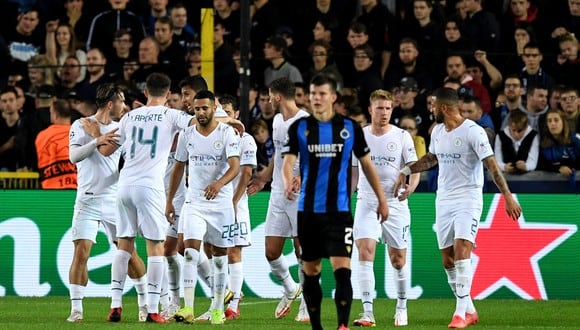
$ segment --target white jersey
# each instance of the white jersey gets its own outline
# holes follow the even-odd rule
[[[125,162],[120,174],[119,185],[134,185],[143,186],[164,191],[164,182],[163,178],[167,167],[167,162],[175,133],[187,127],[193,117],[183,111],[168,108],[164,106],[144,106],[127,113],[121,120],[119,126],[120,142],[123,148]]]
[[[256,157],[257,150],[257,146],[255,141],[253,137],[248,133],[244,132],[244,133],[239,141],[240,167],[245,166],[249,166],[253,168],[257,168],[257,155]],[[232,182],[234,192],[237,186],[240,179],[241,174],[241,170],[240,173],[236,176]],[[248,197],[245,190],[242,196],[239,201],[239,203],[247,203]]]
[[[450,132],[446,131],[444,124],[439,124],[434,127],[431,136],[431,142],[429,148],[429,152],[437,156],[439,167],[437,201],[452,201],[458,203],[463,199],[482,198],[482,190],[484,177],[482,160],[494,154],[484,129],[467,118],[461,125]]]
[[[393,196],[393,189],[397,178],[398,178],[400,169],[409,163],[417,161],[417,157],[413,141],[411,135],[406,131],[391,124],[391,130],[385,134],[378,136],[371,134],[371,126],[367,126],[363,128],[363,132],[368,145],[370,149],[370,156],[380,180],[381,186],[387,197]],[[374,195],[374,192],[368,181],[363,171],[359,171],[358,192],[361,195]]]
[[[119,176],[118,168],[121,151],[117,150],[108,157],[103,156],[98,150],[94,150],[88,157],[76,164],[77,170],[77,182],[78,184],[76,201],[86,198],[106,196],[115,196],[117,191],[117,184]],[[71,127],[69,137],[69,146],[82,146],[94,140],[81,126],[80,120],[76,120]],[[107,126],[98,122],[94,116],[88,118],[99,123],[101,134],[106,133],[118,127],[119,123],[112,121]]]
[[[233,128],[226,124],[218,123],[217,127],[207,136],[201,135],[197,130],[197,125],[192,126],[179,134],[178,142],[175,157],[177,161],[184,162],[189,161],[189,184],[186,195],[186,201],[192,202],[204,199],[204,208],[223,208],[225,203],[231,203],[233,196],[233,187],[231,182],[223,186],[214,200],[205,200],[204,193],[204,189],[210,184],[214,182],[223,176],[229,168],[228,159],[231,157],[239,157],[239,139],[236,135]]]
[[[283,192],[284,190],[282,165],[283,165],[282,151],[284,146],[287,141],[289,127],[298,119],[309,116],[308,112],[300,109],[295,116],[285,121],[281,113],[276,114],[273,120],[273,134],[272,139],[275,147],[274,160],[273,178],[271,186],[271,192]],[[294,167],[294,176],[299,176],[299,160],[297,160]]]
[[[179,214],[184,201],[186,189],[185,180],[185,172],[180,181],[176,191],[173,203],[176,211],[178,215]],[[175,156],[175,152],[170,152],[167,163],[167,166],[164,178],[164,183],[166,194],[167,194],[169,190],[169,186],[172,174],[176,161]]]

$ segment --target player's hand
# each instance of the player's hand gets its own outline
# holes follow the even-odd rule
[[[383,222],[387,221],[389,212],[388,205],[387,201],[379,199],[379,204],[377,208],[377,220],[381,221],[379,222],[381,223],[385,223]]]
[[[526,172],[527,170],[525,161],[521,160],[520,160],[516,162],[515,166],[518,170]]]
[[[300,191],[301,185],[301,177],[299,176],[295,176],[297,177],[293,177],[292,182],[292,186],[295,193],[298,193]]]
[[[285,185],[284,195],[285,195],[287,199],[291,200],[295,200],[296,198],[296,191],[293,184],[291,183]]]
[[[405,183],[401,186],[405,189],[402,192],[401,190],[397,196],[397,197],[399,201],[403,201],[407,199],[412,193],[414,192],[409,189],[410,187],[410,185]]]
[[[506,211],[512,220],[517,221],[521,215],[522,211],[521,206],[516,202],[511,193],[504,197],[506,198],[505,199]]]
[[[233,127],[239,136],[242,136],[245,130],[245,127],[243,123],[237,119],[229,118],[229,120],[227,123]]]
[[[134,109],[145,106],[146,105],[141,102],[137,100],[134,100],[131,106],[132,108],[133,109]]]
[[[263,189],[265,185],[265,181],[258,176],[252,180],[249,184],[247,188],[247,194],[250,196],[255,194]]]
[[[172,201],[167,201],[165,215],[168,222],[172,224],[175,224],[175,209],[173,205]]]
[[[407,176],[401,173],[399,173],[399,175],[395,183],[394,188],[394,197],[398,197],[400,188],[405,186],[406,184],[406,180]]]
[[[89,119],[90,118],[81,118],[80,121],[81,126],[85,131],[89,135],[94,138],[98,138],[101,134],[100,131],[100,127],[97,121]]]
[[[215,199],[215,198],[220,191],[223,186],[223,184],[218,180],[207,186],[204,190],[204,196],[207,200],[211,200]]]
[[[119,130],[116,128],[102,135],[97,138],[97,144],[98,146],[105,145],[119,145],[118,143],[118,139],[120,135],[115,133]]]

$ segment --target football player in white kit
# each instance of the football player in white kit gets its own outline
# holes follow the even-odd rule
[[[183,234],[185,250],[185,263],[183,268],[185,308],[193,312],[195,287],[197,280],[197,265],[202,240],[205,240],[212,245],[213,277],[213,303],[210,322],[214,324],[223,324],[225,320],[224,301],[227,279],[227,249],[233,245],[232,229],[235,225],[235,214],[233,201],[233,188],[231,181],[239,174],[239,154],[238,139],[233,128],[216,120],[214,114],[217,108],[214,94],[209,91],[201,91],[195,95],[193,106],[198,123],[187,129],[179,135],[175,158],[177,159],[170,183],[165,213],[169,220],[174,211],[172,202],[178,185],[183,175],[185,165],[188,161],[190,179],[180,223],[180,230]]]
[[[373,266],[377,243],[379,239],[388,246],[388,251],[391,263],[395,270],[395,286],[397,290],[397,303],[395,315],[395,326],[407,326],[406,290],[409,285],[409,270],[406,264],[406,254],[410,232],[410,212],[406,198],[416,189],[420,179],[420,173],[411,174],[409,183],[395,198],[393,188],[398,177],[400,169],[417,161],[417,157],[412,139],[409,133],[389,123],[393,108],[393,97],[389,91],[377,90],[370,95],[370,103],[369,112],[371,116],[371,125],[364,127],[363,132],[371,153],[371,157],[379,177],[384,192],[388,199],[389,213],[387,221],[382,223],[378,222],[376,213],[378,201],[376,196],[363,171],[359,178],[358,161],[353,156],[353,181],[352,188],[358,186],[357,201],[354,220],[354,238],[357,245],[359,256],[359,283],[362,296],[363,313],[360,318],[354,321],[354,326],[372,327],[376,326],[373,310],[373,297],[375,289],[375,282]]]
[[[459,98],[455,90],[446,87],[437,89],[433,94],[434,101],[432,110],[438,123],[432,130],[429,152],[415,163],[402,169],[396,184],[394,194],[403,185],[407,175],[426,170],[439,164],[438,187],[436,201],[436,226],[438,245],[442,255],[443,264],[452,290],[456,296],[456,309],[448,328],[463,328],[477,323],[479,318],[470,296],[472,276],[471,253],[479,226],[483,205],[482,187],[484,178],[483,165],[485,166],[505,200],[506,211],[511,219],[517,220],[521,214],[521,208],[512,195],[493,154],[493,150],[484,130],[474,122],[461,116],[459,109]]]
[[[147,77],[146,86],[147,105],[130,111],[121,120],[119,126],[120,143],[123,149],[125,162],[120,174],[117,202],[121,220],[117,222],[118,250],[112,265],[112,277],[111,308],[108,320],[114,322],[121,321],[122,301],[122,292],[127,274],[127,263],[133,250],[136,235],[143,236],[146,240],[148,258],[147,267],[148,295],[148,322],[165,323],[164,319],[158,312],[160,293],[160,286],[165,269],[164,250],[163,245],[168,223],[164,216],[165,193],[163,177],[173,138],[176,132],[189,126],[194,119],[185,112],[165,107],[166,99],[169,95],[170,79],[165,74],[153,73]]]
[[[257,167],[257,156],[256,158],[257,146],[255,140],[250,134],[244,133],[240,139],[239,143],[240,163],[240,171],[237,177],[233,180],[232,184],[234,188],[233,202],[236,208],[236,222],[233,228],[234,232],[234,246],[228,249],[228,256],[230,285],[229,288],[233,293],[233,297],[228,307],[225,311],[226,319],[238,319],[240,314],[239,303],[241,299],[241,291],[244,279],[242,257],[242,248],[251,245],[251,228],[250,215],[247,196],[246,189],[252,177],[253,170]],[[239,115],[239,111],[236,105],[236,100],[230,95],[221,96],[219,100],[225,112],[233,119],[237,119]]]
[[[101,85],[97,88],[96,103],[98,108],[95,115],[75,121],[71,127],[69,136],[70,160],[77,166],[78,176],[78,187],[76,196],[72,226],[72,233],[74,245],[74,253],[69,273],[69,277],[71,305],[71,314],[66,321],[73,322],[81,322],[83,318],[83,309],[82,302],[88,279],[87,263],[92,246],[96,241],[99,224],[103,226],[110,242],[117,242],[117,233],[115,225],[119,217],[116,202],[119,160],[121,152],[119,150],[108,156],[101,154],[104,145],[114,145],[117,136],[118,123],[116,122],[123,112],[125,107],[123,90],[111,83]],[[129,263],[129,275],[134,280],[139,299],[139,320],[144,322],[147,315],[146,307],[146,286],[145,267],[142,259],[133,251]]]
[[[284,185],[282,175],[282,149],[287,138],[288,129],[292,123],[298,119],[310,115],[305,111],[298,108],[294,100],[295,90],[293,82],[286,78],[279,78],[270,84],[270,102],[274,108],[278,109],[279,113],[275,115],[273,122],[273,140],[275,148],[275,153],[262,175],[255,178],[248,188],[248,194],[252,195],[261,190],[268,181],[272,178],[271,192],[266,219],[265,236],[265,253],[273,274],[282,282],[284,289],[284,294],[275,311],[275,318],[284,318],[289,312],[292,304],[301,294],[301,284],[295,283],[289,272],[289,267],[285,258],[282,253],[284,244],[287,238],[297,238],[297,206],[298,199],[291,201],[284,196]],[[299,312],[295,320],[308,322],[309,318],[304,299],[302,300]],[[294,243],[300,268],[299,275],[302,284],[302,265],[300,261],[300,247]],[[298,165],[295,165],[295,177],[299,176]]]

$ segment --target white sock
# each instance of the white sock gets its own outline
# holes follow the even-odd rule
[[[452,268],[445,268],[446,276],[447,274],[448,283],[451,289],[454,296],[455,298],[456,296],[456,268],[454,267]]]
[[[457,300],[456,309],[454,314],[459,316],[465,319],[465,315],[468,304],[469,306],[471,283],[472,270],[471,267],[471,259],[464,259],[455,261],[455,266],[457,271],[456,280],[456,284]]]
[[[244,278],[243,275],[243,265],[242,261],[237,263],[229,264],[230,278],[230,290],[233,290],[234,296],[230,303],[229,307],[235,311],[237,311],[240,298],[241,298],[241,292]]]
[[[225,295],[226,285],[228,281],[227,266],[228,262],[227,260],[228,256],[213,256],[212,260],[213,262],[213,267],[214,275],[213,275],[214,309],[224,310],[224,301]]]
[[[272,272],[281,283],[283,284],[286,296],[291,296],[297,289],[297,285],[294,281],[290,274],[288,266],[284,256],[282,255],[276,259],[269,262]]]
[[[195,249],[191,248],[186,248],[184,252],[183,278],[184,284],[184,299],[185,307],[194,307],[195,287],[197,282],[198,274],[198,267],[197,267],[201,253]]]
[[[397,292],[397,304],[396,309],[407,309],[407,290],[409,278],[409,269],[406,263],[401,269],[395,269],[395,285]]]
[[[115,308],[122,307],[122,297],[124,288],[125,280],[127,276],[128,268],[128,263],[132,255],[128,252],[123,250],[117,250],[112,264],[111,273],[111,308]]]
[[[133,279],[134,285],[138,296],[138,306],[145,306],[147,303],[147,276],[145,275],[144,274],[141,278]]]
[[[147,280],[148,286],[147,299],[148,313],[158,313],[159,309],[160,292],[161,288],[160,287],[164,271],[165,271],[165,258],[162,256],[149,256],[147,263]]]
[[[197,268],[199,279],[201,279],[207,286],[211,288],[212,286],[211,280],[212,278],[212,268],[210,263],[209,260],[204,252],[199,252],[199,258],[197,266]]]
[[[177,256],[178,255],[166,256],[168,264],[168,284],[171,295],[170,298],[171,303],[175,305],[180,305],[180,286],[182,267]]]
[[[373,261],[359,261],[359,285],[361,292],[361,300],[363,307],[363,311],[366,313],[373,313],[373,304],[375,285],[375,280],[373,266],[374,268]]]
[[[303,262],[301,258],[297,258],[298,266],[298,273],[299,283],[302,288],[303,288],[304,281]],[[304,298],[304,295],[302,295],[302,297],[300,305],[300,310],[306,310],[307,306],[306,307],[306,302]]]
[[[168,283],[168,265],[167,258],[164,258],[164,270],[161,285],[161,289],[160,300],[161,310],[167,310],[169,306],[170,302],[169,288]]]
[[[70,284],[69,293],[70,293],[71,307],[71,313],[74,311],[78,311],[83,312],[83,306],[82,301],[84,297],[84,291],[86,287],[81,285],[75,284]]]

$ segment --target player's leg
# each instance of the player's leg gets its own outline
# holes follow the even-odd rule
[[[139,322],[145,322],[147,317],[148,312],[147,307],[147,277],[145,263],[134,248],[128,263],[128,276],[133,280],[135,288],[137,293],[139,310]]]
[[[170,225],[168,229],[164,246],[164,253],[167,263],[167,275],[163,277],[165,282],[162,286],[162,290],[165,285],[168,289],[169,293],[167,301],[162,297],[161,302],[162,310],[165,318],[170,318],[179,310],[181,305],[180,300],[181,278],[182,266],[178,255],[179,217],[176,215],[174,219],[175,223]]]
[[[299,284],[295,282],[290,273],[288,264],[286,259],[282,252],[286,238],[297,236],[296,215],[296,203],[292,203],[280,194],[271,197],[266,218],[265,239],[265,253],[272,272],[282,284],[284,288],[284,294],[275,311],[275,318],[284,318],[289,312],[293,303],[300,294],[302,290]]]
[[[138,212],[138,228],[146,242],[147,254],[147,271],[148,293],[147,299],[148,313],[147,322],[162,323],[166,322],[164,318],[159,314],[159,304],[162,279],[166,270],[164,252],[164,244],[168,223],[164,217],[165,193],[163,190],[150,189],[141,187],[138,191],[133,191],[136,195],[135,199]]]
[[[69,272],[69,289],[71,304],[71,314],[66,320],[70,322],[81,322],[83,319],[83,306],[82,302],[84,297],[84,293],[88,280],[88,275],[87,264],[93,242],[87,239],[78,239],[74,241],[74,253]]]
[[[244,277],[243,274],[242,251],[242,246],[235,246],[227,250],[229,268],[230,288],[233,293],[233,298],[230,302],[228,307],[225,312],[227,319],[237,319],[239,316],[239,304],[241,297],[241,291]]]
[[[353,296],[353,291],[351,281],[351,256],[353,241],[353,220],[350,212],[344,212],[337,215],[326,216],[326,225],[320,230],[317,233],[323,237],[323,244],[333,270],[336,283],[335,300],[338,322],[338,328],[348,326]]]
[[[407,290],[410,286],[409,279],[409,269],[406,263],[406,254],[408,246],[410,231],[410,212],[407,201],[398,201],[397,199],[389,200],[389,220],[381,225],[382,231],[382,240],[388,245],[388,252],[391,264],[394,269],[394,281],[397,294],[397,301],[394,319],[394,326],[404,326],[408,325],[407,308]]]
[[[137,213],[136,204],[133,198],[135,189],[128,186],[121,186],[118,190],[117,204],[119,213],[119,219],[116,223],[116,230],[118,238],[117,243],[117,251],[113,260],[111,272],[111,309],[107,320],[113,322],[117,322],[121,321],[122,302],[122,298],[125,281],[128,273],[128,263],[131,257],[134,247],[134,242],[137,231]]]
[[[302,254],[299,238],[297,237],[293,237],[293,243],[297,260],[298,266],[298,270],[299,286],[303,289],[304,280],[303,263],[301,254]],[[299,310],[294,320],[298,322],[310,322],[310,320],[307,307],[306,302],[303,296],[300,303]]]
[[[359,278],[359,286],[361,293],[361,300],[363,308],[363,312],[358,319],[354,319],[354,326],[370,327],[375,326],[375,321],[373,309],[373,303],[375,291],[374,262],[377,242],[381,232],[380,224],[376,219],[376,206],[365,199],[358,198],[353,229],[353,237],[358,248]]]
[[[305,260],[308,258],[303,247],[304,283],[303,290],[303,297],[305,300],[308,308],[311,326],[313,330],[323,329],[321,322],[321,307],[323,295],[320,283],[321,269],[321,259],[309,261]]]
[[[182,322],[193,322],[194,316],[194,311],[195,289],[198,277],[198,264],[200,256],[204,252],[200,252],[202,239],[206,231],[206,224],[201,215],[198,209],[190,204],[184,204],[182,211],[182,219],[187,221],[181,221],[179,231],[182,233],[184,248],[183,280],[184,292],[184,307],[174,314],[175,321]]]

